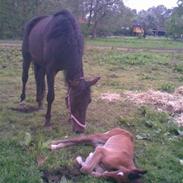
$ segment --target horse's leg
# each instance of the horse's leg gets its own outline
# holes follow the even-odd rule
[[[45,126],[49,126],[51,125],[50,121],[51,117],[51,109],[52,103],[54,100],[55,95],[54,92],[54,85],[55,73],[53,72],[49,72],[51,73],[47,73],[47,83],[48,87],[47,100],[47,104],[48,102],[47,107],[47,112],[45,118],[46,118],[45,121]]]
[[[26,96],[25,89],[26,91],[26,85],[28,78],[28,74],[31,61],[31,57],[29,53],[25,53],[24,55],[23,53],[23,59],[22,70],[23,68],[22,75],[22,92],[20,98],[21,102],[25,100]]]
[[[98,147],[96,148],[94,153],[90,153],[90,154],[85,161],[86,162],[84,162],[81,164],[82,166],[80,170],[82,173],[86,173],[91,174],[92,172],[95,168],[100,163],[102,158],[103,158],[103,147]]]
[[[55,140],[51,142],[50,147],[52,150],[59,149],[69,146],[85,143],[86,144],[90,144],[94,146],[98,146],[100,143],[100,145],[104,145],[109,138],[115,135],[121,134],[125,134],[131,136],[131,138],[133,138],[129,132],[123,129],[119,128],[114,128],[104,133],[98,133],[87,135],[83,135],[66,139],[59,140]]]
[[[44,68],[37,64],[34,64],[34,70],[36,85],[36,100],[38,104],[38,107],[41,108],[42,106],[42,102],[44,97],[45,91],[45,72]]]

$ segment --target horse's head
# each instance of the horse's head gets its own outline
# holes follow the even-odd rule
[[[127,169],[122,171],[120,170],[112,172],[108,172],[104,173],[104,178],[106,173],[107,176],[105,177],[109,177],[115,180],[117,181],[115,182],[122,183],[141,183],[141,182],[140,178],[145,174],[148,172],[145,170],[138,169],[134,169],[130,170]]]
[[[87,81],[84,79],[83,78],[78,80],[70,81],[69,86],[69,90],[68,95],[66,99],[66,103],[68,108],[70,111],[71,118],[73,125],[73,130],[76,132],[83,132],[85,128],[86,111],[88,106],[91,101],[91,89],[90,91],[91,86],[95,85],[100,78],[101,77],[98,77],[90,81]]]

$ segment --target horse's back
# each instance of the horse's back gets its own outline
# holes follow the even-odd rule
[[[43,59],[44,41],[45,30],[48,24],[52,18],[53,17],[49,16],[47,17],[46,17],[39,21],[32,29],[29,35],[29,51],[34,61],[38,62],[42,62]]]
[[[24,33],[22,45],[22,53],[24,60],[28,60],[26,59],[30,60],[31,56],[30,52],[29,51],[29,35],[33,28],[39,21],[45,17],[46,16],[38,16],[40,17],[35,17],[28,22],[26,24],[24,28]]]
[[[34,62],[42,64],[47,64],[47,62],[52,63],[52,65],[56,65],[57,70],[65,69],[68,65],[76,63],[81,61],[83,53],[83,38],[79,26],[76,21],[72,14],[66,10],[63,10],[51,16],[44,17],[36,23],[30,32],[28,40],[29,44],[29,51]]]
[[[53,17],[49,24],[48,24],[45,36],[46,41],[44,47],[45,47],[44,52],[45,60],[47,59],[57,63],[57,66],[61,68],[61,67],[66,68],[71,64],[74,65],[78,61],[80,62],[82,58],[83,52],[83,38],[81,33],[80,28],[72,14],[65,10],[64,10],[53,15]]]

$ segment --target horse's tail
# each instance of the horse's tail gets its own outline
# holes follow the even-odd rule
[[[40,17],[36,17],[31,20],[25,25],[24,29],[24,33],[22,46],[22,50],[23,56],[27,57],[25,56],[27,55],[28,57],[29,53],[29,40],[28,42],[29,35],[33,27],[42,19],[46,17],[47,16],[38,16]]]

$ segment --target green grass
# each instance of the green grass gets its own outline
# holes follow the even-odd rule
[[[134,52],[123,51],[116,49],[119,46],[134,46],[138,49],[140,41],[143,47],[151,48],[155,48],[155,44],[165,48],[182,48],[182,43],[178,42],[173,42],[169,45],[168,40],[159,40],[123,39],[111,39],[100,39],[85,42],[87,46],[84,57],[84,68],[86,77],[93,77],[97,75],[102,77],[98,84],[93,88],[92,97],[93,100],[88,109],[87,118],[87,128],[86,133],[103,132],[114,127],[120,127],[131,131],[136,138],[136,161],[138,166],[149,171],[142,181],[149,183],[183,183],[183,166],[180,162],[183,158],[183,144],[182,137],[178,136],[178,130],[183,130],[176,126],[168,113],[159,112],[148,106],[140,107],[126,101],[109,103],[100,99],[101,92],[112,92],[121,93],[126,90],[138,90],[157,89],[171,92],[177,87],[182,85],[183,77],[183,73],[181,67],[183,64],[183,53],[175,51],[172,57],[172,52],[157,52],[138,50]],[[47,149],[47,143],[56,138],[63,138],[66,136],[73,136],[71,125],[67,122],[68,118],[68,113],[64,103],[64,98],[66,94],[66,89],[63,80],[63,76],[60,72],[56,79],[56,97],[53,106],[52,116],[53,130],[43,129],[43,124],[46,105],[44,101],[44,109],[36,112],[28,113],[22,113],[11,109],[19,106],[19,97],[21,89],[21,57],[19,44],[13,43],[14,47],[5,47],[1,41],[0,46],[0,148],[0,182],[13,183],[31,183],[42,182],[41,176],[45,170],[52,171],[64,167],[71,169],[75,158],[78,155],[86,156],[93,148],[81,145],[58,151],[52,152]],[[35,86],[32,68],[27,88],[27,106],[36,106],[35,97]],[[106,183],[111,181],[93,178],[89,176],[79,175],[73,180],[69,180],[66,182],[91,183]],[[37,165],[37,159],[41,156],[47,158],[44,164],[40,166]],[[103,43],[114,48],[110,49],[99,49]]]
[[[1,167],[0,172],[1,178],[0,182],[3,183],[11,183],[15,182],[20,183],[28,183],[26,182],[33,183],[38,183],[42,181],[41,178],[41,174],[37,168],[33,157],[29,151],[19,145],[16,141],[12,140],[3,140],[1,136],[0,147],[1,147],[0,156],[0,163]]]
[[[175,88],[174,84],[170,83],[163,83],[161,86],[160,90],[167,92],[171,92],[170,93],[174,91],[175,89]]]
[[[183,168],[179,161],[183,156],[183,151],[182,147],[183,143],[181,138],[177,136],[177,128],[172,122],[169,118],[169,116],[165,113],[156,112],[152,109],[147,107],[140,107],[136,112],[131,115],[133,115],[130,120],[129,117],[122,117],[120,120],[121,125],[125,126],[129,128],[137,134],[136,155],[137,160],[138,164],[145,168],[145,169],[149,170],[144,182],[154,183],[155,182],[161,182],[159,183],[166,182],[183,182],[183,177],[181,173]]]
[[[162,38],[163,39],[157,38],[159,39],[155,38],[147,37],[146,39],[142,38],[140,39],[136,37],[119,37],[115,38],[97,38],[92,40],[88,40],[89,44],[89,45],[100,46],[124,47],[139,48],[143,48],[147,49],[151,48],[160,49],[158,48],[165,49],[174,49],[176,48],[183,49],[183,43],[180,41],[174,41],[170,39]]]

